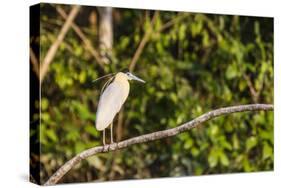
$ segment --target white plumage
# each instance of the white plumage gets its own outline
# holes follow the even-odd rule
[[[113,120],[116,115],[120,110],[125,101],[128,96],[129,92],[129,84],[127,80],[126,82],[128,83],[122,83],[118,81],[115,81],[109,85],[105,90],[100,97],[100,98],[97,111],[96,122],[96,127],[99,131],[103,130],[109,126],[113,121]]]
[[[100,97],[97,110],[96,117],[96,127],[98,131],[103,131],[103,143],[105,146],[105,129],[111,125],[111,143],[113,143],[113,122],[114,118],[121,108],[128,96],[129,92],[130,89],[128,80],[136,80],[145,83],[144,81],[130,73],[131,72],[122,73],[124,72],[118,72],[114,78],[113,82],[108,85],[103,92]],[[112,80],[110,78],[110,80],[108,82]]]

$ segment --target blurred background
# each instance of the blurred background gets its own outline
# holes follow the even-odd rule
[[[95,129],[95,118],[100,91],[106,79],[92,84],[93,80],[106,74],[117,72],[128,67],[134,74],[145,80],[147,84],[131,83],[131,92],[122,110],[114,120],[115,140],[119,141],[148,133],[175,127],[213,109],[234,105],[256,103],[273,103],[273,18],[222,15],[163,11],[61,5],[55,4],[40,4],[40,35],[31,34],[30,43],[35,48],[31,48],[31,65],[34,79],[39,83],[39,66],[44,73],[41,79],[41,104],[35,100],[34,108],[41,106],[41,122],[39,130],[38,113],[32,116],[30,136],[32,140],[40,146],[40,157],[37,152],[31,153],[31,166],[40,164],[40,178],[43,183],[62,165],[78,153],[92,147],[102,145],[102,134]],[[143,144],[137,144],[123,150],[93,156],[83,161],[64,176],[60,182],[82,182],[163,177],[263,171],[273,170],[273,112],[259,112],[239,113],[217,118],[189,131],[173,137]],[[52,54],[49,50],[51,46],[57,50]]]

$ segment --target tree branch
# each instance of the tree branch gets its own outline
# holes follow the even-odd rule
[[[40,78],[39,75],[40,77],[39,72],[39,63],[35,54],[32,48],[30,46],[30,61],[32,64],[32,66],[33,70],[38,78]]]
[[[80,38],[83,42],[86,48],[91,54],[95,59],[100,67],[104,70],[104,65],[98,53],[92,45],[91,42],[81,30],[73,21],[71,24],[71,25],[72,28],[75,32]],[[65,11],[60,6],[56,6],[56,9],[59,14],[66,20],[67,19],[67,15]]]
[[[161,32],[166,29],[172,26],[177,23],[184,18],[185,18],[191,14],[188,13],[180,13],[177,15],[178,16],[174,18],[162,25],[160,29],[155,32]]]
[[[145,33],[135,53],[131,61],[129,66],[129,70],[132,72],[134,70],[136,63],[140,56],[146,44],[147,43],[151,33],[152,33],[153,29],[152,29],[158,15],[159,14],[158,11],[156,11],[153,16],[152,20],[151,21],[151,26]]]
[[[72,22],[78,13],[81,6],[75,5],[71,10],[68,17],[67,18],[59,33],[56,40],[48,50],[46,55],[42,63],[42,65],[40,68],[40,82],[41,84],[47,72],[49,66],[54,57],[59,46],[62,42],[71,25]]]
[[[255,102],[257,102],[258,98],[258,94],[254,86],[251,81],[250,77],[248,75],[244,74],[243,75],[243,76],[246,81],[248,87],[249,87],[251,95],[252,95],[254,103]]]
[[[186,13],[182,13],[184,14],[180,14],[176,17],[172,19],[166,23],[162,25],[159,29],[155,31],[151,28],[146,31],[137,49],[129,65],[129,70],[132,71],[133,71],[140,56],[146,44],[147,43],[152,32],[152,31],[156,33],[162,32],[164,30],[172,26],[178,22],[182,19],[188,16],[190,14]],[[151,26],[152,28],[154,24],[158,15],[158,12],[156,11],[151,21]]]
[[[248,105],[241,105],[229,107],[221,108],[211,111],[200,116],[188,122],[173,128],[161,131],[154,132],[129,139],[117,143],[109,144],[109,145],[93,147],[78,154],[67,162],[56,171],[47,181],[44,185],[54,185],[71,169],[82,160],[92,156],[98,153],[104,153],[117,150],[123,149],[135,144],[143,143],[151,141],[157,140],[168,137],[174,136],[190,129],[194,128],[203,123],[213,118],[229,114],[238,112],[251,111],[258,111],[262,110],[267,111],[273,111],[273,105],[269,104],[250,104]]]

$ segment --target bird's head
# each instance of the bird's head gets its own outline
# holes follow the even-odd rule
[[[121,77],[121,75],[125,77],[126,77],[127,80],[135,80],[140,82],[145,83],[145,81],[134,75],[130,72],[128,70],[124,70],[124,71],[117,73],[116,77],[117,76],[120,75]]]

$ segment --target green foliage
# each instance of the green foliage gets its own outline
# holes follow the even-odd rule
[[[147,11],[120,9],[114,9],[121,19],[114,21],[114,43],[112,64],[105,65],[105,72],[102,71],[95,60],[85,48],[82,42],[72,29],[68,32],[53,61],[42,86],[41,115],[42,120],[40,138],[42,152],[43,178],[45,179],[66,161],[82,150],[103,144],[101,134],[95,128],[95,115],[100,91],[104,82],[92,84],[91,81],[107,73],[114,72],[128,66],[145,31],[149,29],[154,30],[137,63],[135,74],[145,80],[146,84],[131,83],[131,91],[128,99],[124,106],[124,120],[121,130],[123,139],[177,126],[213,109],[230,105],[254,103],[273,103],[273,19],[267,18],[198,14],[187,14],[170,26],[159,33],[159,28],[171,20],[182,15],[174,12],[160,12],[154,26],[150,23],[151,17]],[[233,172],[247,172],[273,170],[273,112],[256,112],[235,114],[218,118],[178,136],[144,144],[136,145],[121,151],[93,156],[82,163],[63,178],[64,182],[159,177],[210,174]],[[55,11],[53,6],[42,6],[41,43],[41,57],[45,56],[48,49],[54,41],[64,20]],[[77,24],[91,41],[94,47],[98,46],[96,32],[88,22],[87,16],[96,10],[89,7],[82,7],[81,15],[76,18]],[[252,86],[258,96],[255,96],[250,90]],[[68,10],[68,6],[63,7]]]

